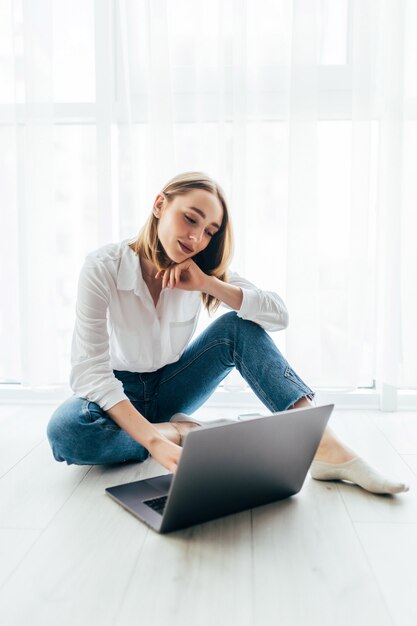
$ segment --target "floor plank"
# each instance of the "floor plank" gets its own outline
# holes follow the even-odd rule
[[[254,592],[256,599],[256,624],[289,624],[293,626],[312,624],[323,626],[348,626],[391,625],[392,621],[379,588],[356,535],[343,502],[335,486],[308,478],[299,494],[289,499],[253,510]]]
[[[54,406],[0,406],[0,502],[0,622],[12,626],[52,626],[58,619],[61,625],[133,626],[146,619],[157,626],[226,625],[261,626],[278,623],[288,626],[341,626],[350,625],[407,626],[417,622],[413,599],[413,564],[417,557],[417,431],[416,414],[382,414],[376,411],[334,411],[329,424],[338,436],[379,470],[409,481],[413,490],[398,496],[376,496],[348,483],[313,481],[308,474],[302,491],[292,498],[163,536],[156,534],[105,495],[104,487],[166,473],[155,461],[106,467],[78,467],[55,463],[45,437],[46,425]],[[228,407],[224,410],[204,407],[193,416],[199,418],[236,417],[244,409]]]
[[[0,481],[0,500],[2,504],[2,514],[0,518],[0,528],[10,528],[21,529],[25,528],[40,529],[46,528],[55,515],[77,487],[89,470],[91,466],[69,466],[65,463],[57,463],[53,457],[48,443],[45,439],[33,449],[10,471],[4,475]]]
[[[20,406],[16,412],[10,411],[0,422],[0,439],[1,443],[0,466],[0,478],[7,472],[45,438],[46,428],[49,418],[52,413],[51,406],[35,405],[34,406],[27,405]]]
[[[0,531],[0,588],[3,586],[12,573],[19,565],[29,550],[37,540],[41,531],[39,530],[26,529],[2,528]],[[3,625],[8,623],[2,620]]]
[[[111,500],[104,492],[105,486],[147,477],[146,464],[130,464],[125,466],[93,467],[52,520],[20,565],[13,573],[0,592],[0,604],[5,624],[9,626],[20,626],[34,623],[32,616],[36,616],[36,624],[43,625],[55,624],[58,616],[61,626],[99,624],[103,626],[112,625],[117,610],[148,529]],[[21,589],[25,589],[25,602],[19,602]]]
[[[417,476],[377,426],[376,421],[380,418],[372,412],[360,411],[347,413],[340,411],[334,423],[338,433],[344,435],[344,441],[356,451],[375,468],[385,475],[402,480],[410,485],[410,492],[394,495],[377,495],[366,492],[358,486],[347,483],[337,482],[338,489],[344,501],[352,521],[357,522],[417,522]]]
[[[203,626],[237,624],[249,626],[255,623],[252,583],[252,569],[251,512],[247,511],[229,516],[164,536],[159,535],[150,530],[146,538],[127,590],[116,622],[117,626],[135,625],[138,614],[144,623],[177,626],[194,625]]]
[[[374,413],[372,416],[373,421],[386,438],[399,454],[417,454],[417,412],[405,412],[387,413]]]
[[[415,626],[417,622],[417,613],[415,564],[417,560],[417,525],[413,524],[365,523],[356,523],[355,526],[372,568],[394,620],[395,626]]]
[[[19,405],[14,405],[0,404],[0,422],[9,418],[12,417],[18,413],[20,409]]]
[[[417,454],[415,455],[401,455],[403,459],[412,470],[417,477]]]

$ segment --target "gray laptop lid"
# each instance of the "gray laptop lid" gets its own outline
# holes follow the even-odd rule
[[[327,405],[290,410],[229,425],[192,430],[187,436],[176,474],[109,488],[105,490],[123,506],[160,532],[165,533],[291,496],[300,491],[334,406]],[[162,516],[149,509],[143,502],[150,497],[149,487],[154,480],[157,491],[152,497],[168,492],[168,499]],[[139,504],[131,506],[143,488],[145,492]]]

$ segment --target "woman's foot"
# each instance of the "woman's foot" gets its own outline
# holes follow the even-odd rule
[[[322,439],[310,468],[310,475],[317,480],[347,480],[375,494],[391,494],[409,491],[409,486],[401,481],[392,480],[384,476],[371,466],[337,438],[328,426],[324,432]],[[292,408],[297,408],[314,405],[304,396]]]
[[[199,428],[219,426],[227,425],[236,423],[236,420],[227,419],[221,418],[205,422],[201,422],[184,413],[176,413],[171,418],[169,424],[177,428],[181,438],[181,443],[178,445],[183,445],[184,439],[192,428]]]
[[[201,428],[201,425],[194,422],[189,422],[185,421],[183,422],[177,421],[179,422],[172,423],[172,425],[177,431],[179,435],[179,440],[178,445],[183,446],[185,439],[189,432],[195,428]]]
[[[378,494],[391,494],[405,492],[409,490],[409,486],[400,481],[390,479],[384,476],[336,438],[330,428],[326,428],[325,432],[319,446],[310,469],[310,473],[313,478],[317,480],[346,480],[356,484],[368,491]]]
[[[154,425],[157,430],[170,441],[178,445],[182,446],[184,442],[186,436],[190,430],[196,427],[200,427],[195,423],[187,422],[175,423],[175,424],[168,422],[161,422]]]
[[[313,460],[310,469],[311,477],[317,480],[346,480],[358,485],[368,491],[377,494],[393,494],[409,491],[409,486],[402,482],[389,479],[381,474],[360,457],[356,457],[344,463],[328,463],[321,461]]]

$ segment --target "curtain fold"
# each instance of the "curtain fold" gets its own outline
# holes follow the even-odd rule
[[[236,241],[233,268],[264,289],[276,290],[288,305],[290,324],[285,332],[270,335],[297,371],[313,387],[350,390],[365,386],[417,389],[417,335],[413,327],[417,314],[417,253],[413,235],[416,231],[417,90],[414,79],[417,68],[417,8],[411,0],[219,0],[207,3],[202,0],[77,0],[71,13],[61,0],[0,0],[0,164],[3,229],[0,238],[2,304],[0,314],[0,379],[35,387],[67,383],[78,271],[86,254],[102,244],[137,235],[162,184],[181,170],[204,170],[221,183],[229,200]],[[66,37],[61,37],[60,22],[66,22]],[[202,315],[199,329],[210,320]]]
[[[321,320],[320,281],[318,171],[319,130],[318,126],[319,94],[318,76],[319,38],[319,3],[296,0],[293,4],[291,54],[289,69],[290,75],[288,116],[289,138],[288,177],[288,205],[286,266],[287,270],[286,293],[286,302],[290,312],[290,324],[286,334],[287,357],[304,376],[316,385],[323,375]]]
[[[403,360],[401,330],[401,284],[403,274],[401,264],[401,230],[403,215],[402,175],[403,169],[404,100],[404,52],[405,6],[403,2],[384,2],[380,18],[379,40],[377,51],[380,76],[377,95],[379,107],[379,119],[380,133],[378,183],[377,277],[376,358],[376,378],[383,384],[395,387],[399,386],[400,367]]]
[[[57,363],[57,342],[50,342],[47,349],[48,360],[42,359],[45,349],[45,340],[51,329],[57,330],[56,299],[49,297],[54,293],[56,276],[51,272],[56,254],[58,221],[54,212],[53,133],[53,122],[54,110],[52,84],[52,0],[42,0],[36,8],[30,0],[22,0],[23,58],[23,93],[25,101],[33,105],[26,112],[26,123],[15,125],[17,184],[16,206],[18,214],[18,267],[13,269],[18,272],[13,278],[19,282],[19,298],[18,317],[20,324],[20,361],[21,381],[23,385],[38,386],[53,378]],[[14,349],[9,344],[7,352]]]

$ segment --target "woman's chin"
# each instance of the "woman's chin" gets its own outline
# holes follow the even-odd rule
[[[169,265],[173,264],[177,264],[183,261],[184,260],[184,256],[179,254],[171,254],[167,255],[167,260],[168,258],[170,262]]]
[[[173,250],[168,252],[167,255],[170,260],[174,263],[179,263],[183,262],[187,257],[188,259],[188,255],[184,253],[181,249],[175,249]]]

